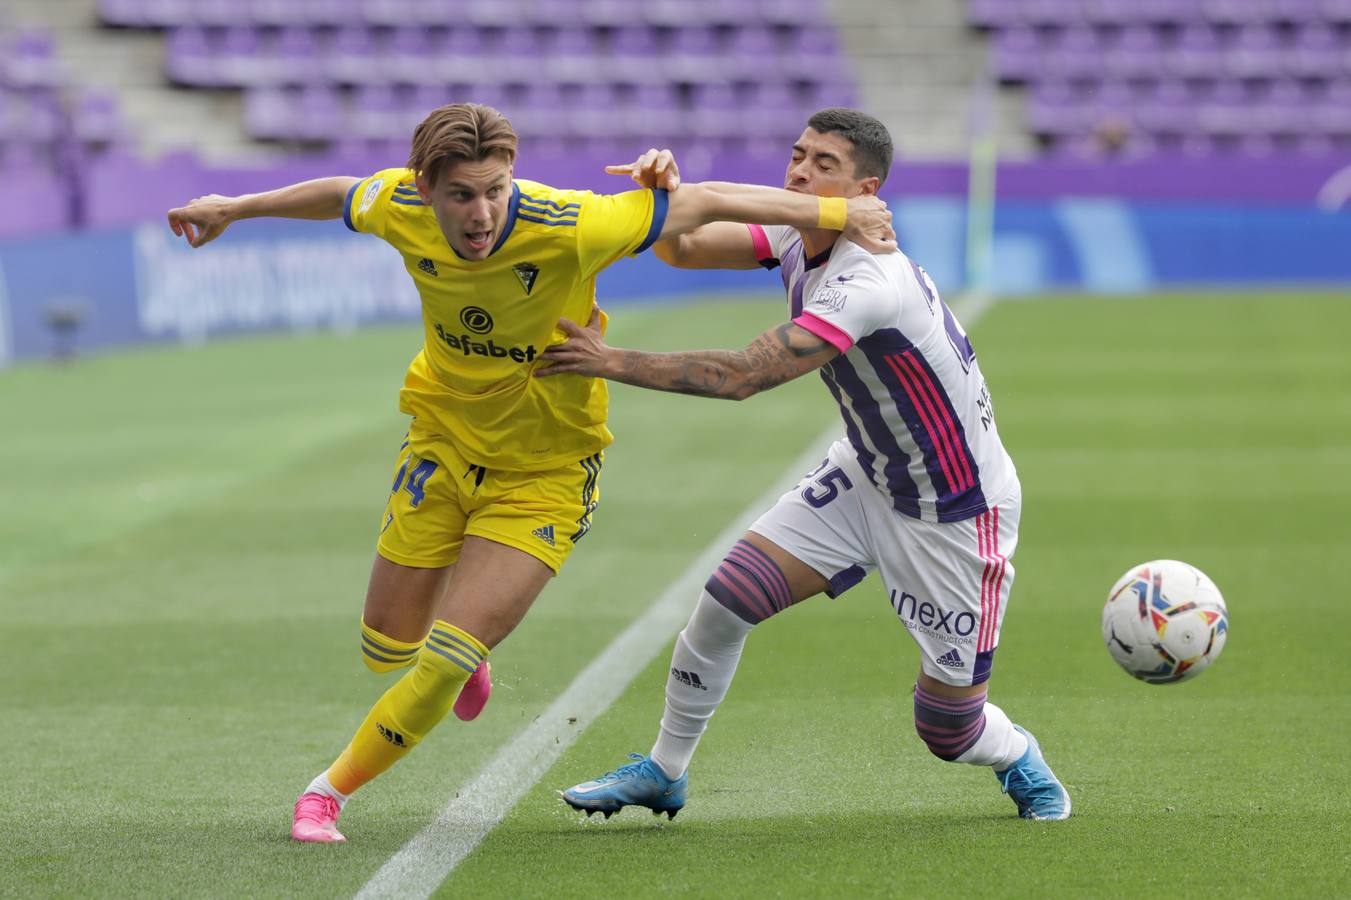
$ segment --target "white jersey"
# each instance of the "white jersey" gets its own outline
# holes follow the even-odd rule
[[[819,372],[839,407],[848,441],[860,466],[874,486],[890,497],[892,506],[901,514],[932,522],[955,522],[984,514],[1017,489],[1016,470],[999,437],[990,396],[970,342],[926,273],[901,252],[874,255],[842,237],[819,256],[805,260],[800,233],[786,226],[749,226],[762,266],[781,266],[793,322],[835,346],[842,353]]]

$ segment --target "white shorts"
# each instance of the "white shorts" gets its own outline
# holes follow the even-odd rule
[[[846,442],[836,441],[826,460],[749,527],[779,546],[831,581],[830,597],[838,596],[874,570],[880,571],[891,605],[920,648],[922,671],[939,681],[959,687],[988,681],[1014,574],[1010,560],[1016,546],[1022,494],[1017,483],[1007,497],[982,515],[958,522],[928,523],[896,512],[889,498],[872,485]]]

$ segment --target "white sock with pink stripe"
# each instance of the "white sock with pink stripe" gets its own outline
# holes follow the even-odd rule
[[[1009,717],[996,705],[986,702],[983,708],[985,726],[981,735],[974,744],[959,756],[955,761],[980,766],[991,766],[997,771],[1003,771],[1019,759],[1028,748],[1028,741],[1023,735],[1015,730]]]
[[[677,778],[687,770],[708,721],[725,696],[733,678],[746,638],[753,626],[729,610],[705,590],[701,594],[697,607],[687,625],[677,638],[667,681],[665,709],[658,737],[649,756],[671,778]]]

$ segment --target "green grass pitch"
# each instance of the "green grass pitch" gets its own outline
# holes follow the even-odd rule
[[[938,762],[913,734],[910,694],[917,654],[874,579],[834,601],[817,598],[758,628],[692,768],[690,804],[673,823],[630,808],[606,823],[568,810],[552,793],[649,750],[661,709],[665,650],[563,756],[438,890],[442,897],[961,897],[1326,896],[1344,892],[1351,874],[1348,673],[1351,465],[1351,302],[1332,293],[1006,301],[971,329],[1025,493],[1016,580],[990,696],[1035,733],[1075,801],[1068,823],[1024,823],[988,771]],[[0,760],[0,896],[350,896],[526,724],[754,498],[789,479],[784,470],[837,416],[814,377],[735,405],[615,387],[609,450],[594,529],[521,627],[494,655],[495,699],[476,723],[445,722],[408,760],[358,795],[342,817],[347,846],[298,846],[286,838],[295,794],[337,754],[389,679],[368,673],[358,657],[357,621],[380,514],[404,425],[393,399],[419,334],[404,327],[355,334],[225,340],[198,350],[158,349],[0,372]],[[1182,558],[1209,572],[1227,597],[1233,626],[1225,655],[1194,683],[1153,688],[1116,669],[1100,642],[1098,617],[1107,588],[1131,564],[1158,557]],[[781,300],[617,308],[610,333],[615,343],[657,349],[739,345],[782,317]]]

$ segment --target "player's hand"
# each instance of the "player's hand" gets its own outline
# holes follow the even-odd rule
[[[847,221],[843,233],[845,237],[874,254],[895,252],[898,248],[892,222],[893,217],[885,202],[876,196],[864,194],[848,199]]]
[[[600,308],[594,304],[588,324],[583,327],[565,318],[559,321],[558,326],[568,337],[564,343],[549,346],[539,357],[547,364],[536,368],[534,374],[539,377],[563,374],[577,374],[587,376],[604,377],[606,356],[610,349],[603,341],[600,325]]]
[[[677,189],[680,183],[679,171],[672,153],[669,149],[658,150],[654,148],[645,152],[633,163],[622,165],[609,165],[604,168],[608,174],[628,174],[636,183],[645,188],[655,188],[673,191]]]
[[[211,194],[193,199],[185,206],[169,210],[167,215],[169,224],[174,233],[184,237],[192,248],[199,247],[219,236],[234,219],[231,212],[233,198],[215,194]]]

